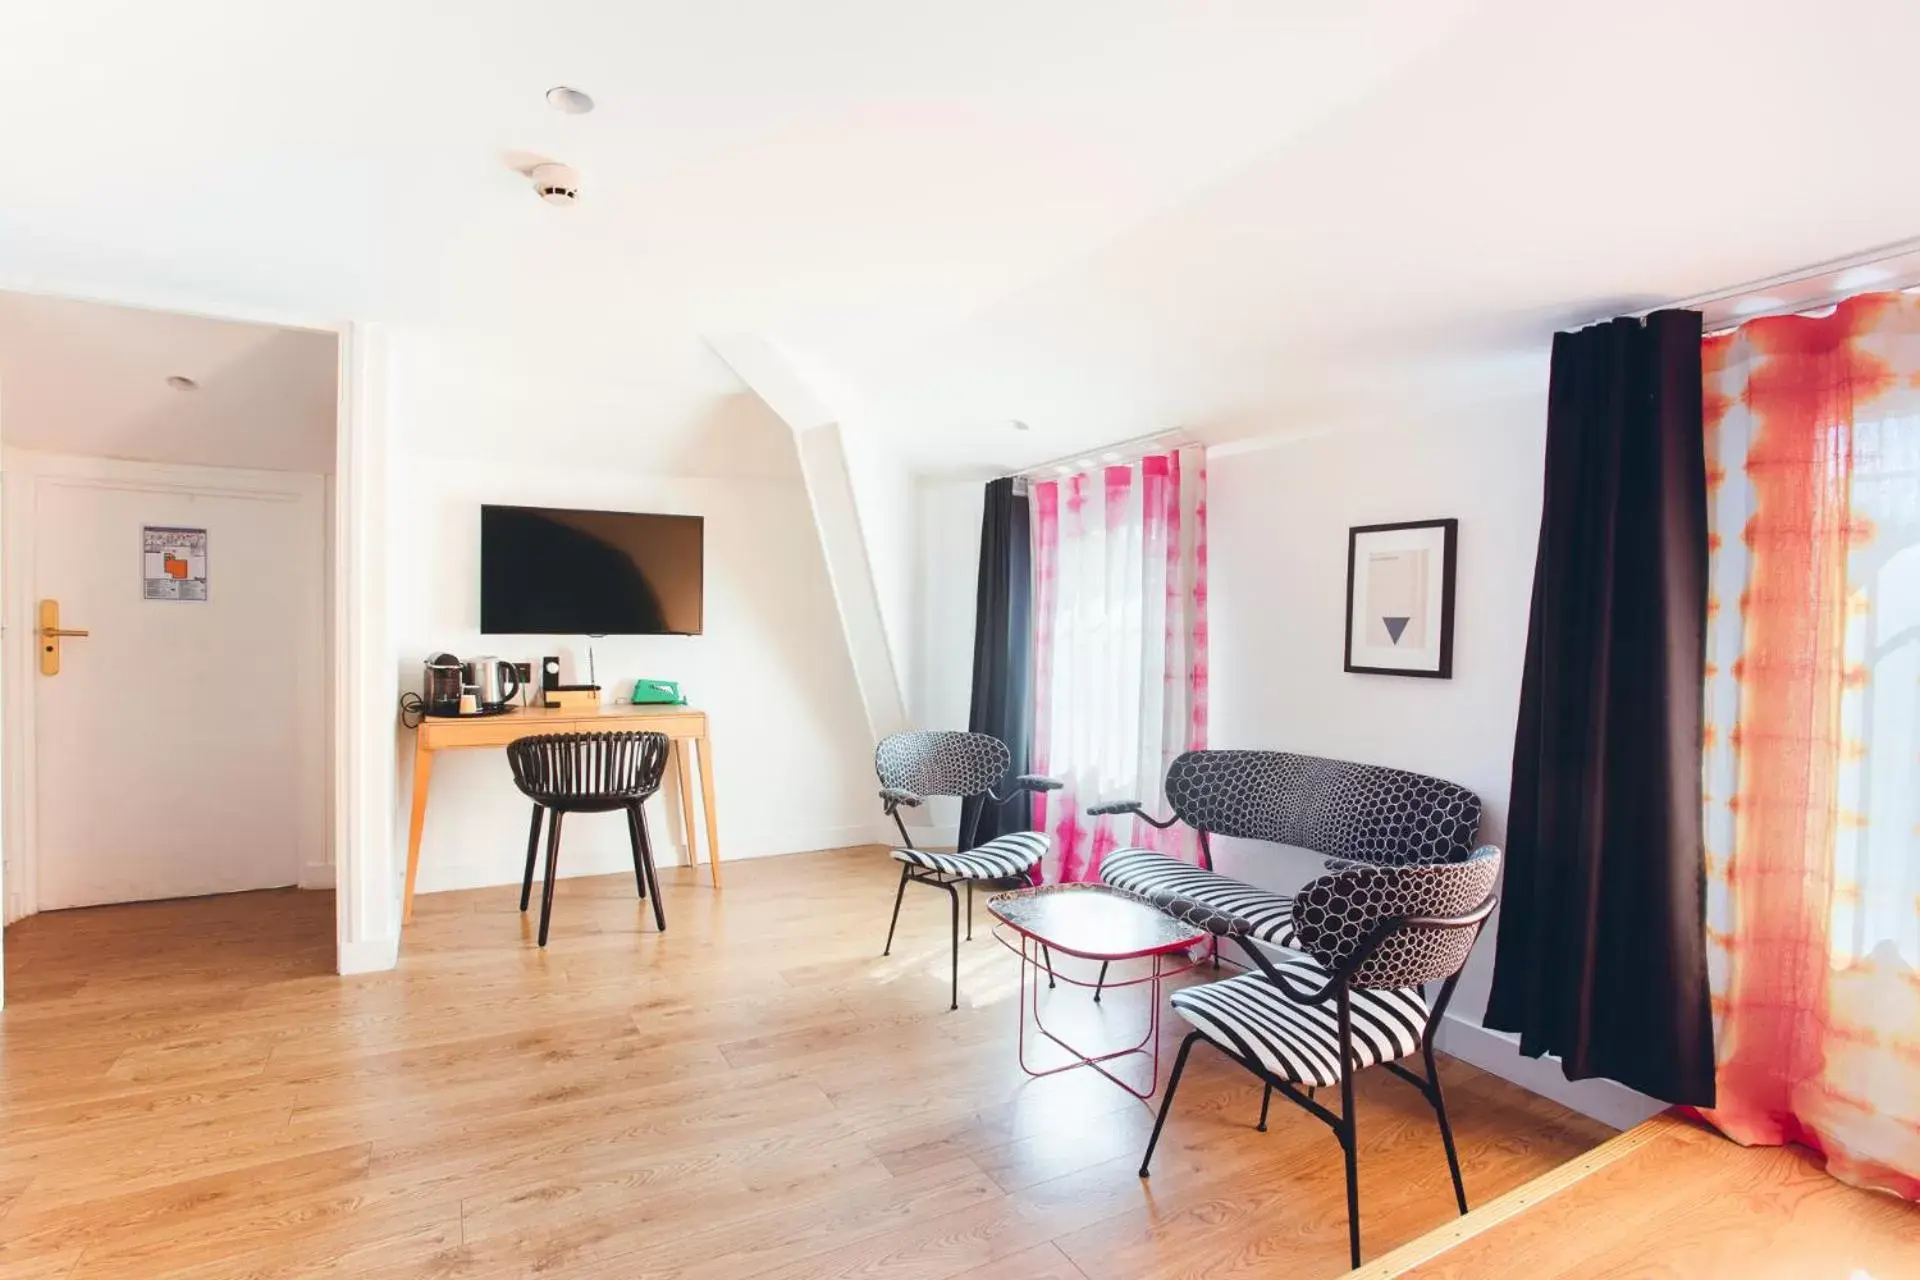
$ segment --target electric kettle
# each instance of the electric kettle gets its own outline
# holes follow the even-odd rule
[[[475,693],[480,711],[484,713],[503,711],[520,691],[521,683],[513,664],[496,657],[484,656],[469,660],[463,666],[464,681],[469,690]]]

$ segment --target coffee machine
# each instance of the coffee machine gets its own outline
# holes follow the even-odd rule
[[[427,716],[456,716],[461,714],[461,696],[466,686],[463,665],[457,657],[449,653],[439,653],[426,660],[422,702]]]

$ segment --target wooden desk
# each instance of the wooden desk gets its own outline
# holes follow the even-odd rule
[[[521,707],[502,715],[466,718],[428,717],[417,728],[402,923],[410,921],[434,755],[443,750],[502,747],[523,736],[590,732],[647,731],[668,736],[677,765],[688,865],[695,861],[692,771],[687,754],[689,746],[697,746],[710,876],[715,889],[721,885],[708,720],[704,712],[684,706],[613,704],[591,710]]]

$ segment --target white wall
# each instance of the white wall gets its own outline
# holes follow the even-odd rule
[[[1482,796],[1482,841],[1502,840],[1540,507],[1545,413],[1543,400],[1527,397],[1481,407],[1458,418],[1389,428],[1346,430],[1214,452],[1209,455],[1210,743],[1215,746],[1281,749],[1410,769],[1456,781]],[[1460,519],[1453,679],[1441,681],[1343,672],[1347,530],[1354,525],[1444,517]],[[1223,840],[1219,866],[1228,874],[1289,890],[1316,872],[1319,860],[1306,854]],[[1477,951],[1456,997],[1459,1012],[1477,1017],[1485,1005],[1492,951],[1490,935]]]
[[[1483,798],[1482,842],[1503,842],[1541,502],[1545,417],[1544,395],[1525,395],[1382,428],[1345,430],[1214,452],[1209,457],[1209,515],[1212,745],[1285,749],[1406,768],[1461,782]],[[1342,668],[1347,531],[1353,525],[1446,517],[1460,519],[1453,679],[1443,681],[1345,673]],[[1465,970],[1441,1042],[1449,1051],[1611,1123],[1630,1125],[1660,1106],[1606,1080],[1568,1084],[1553,1063],[1521,1059],[1511,1039],[1480,1029],[1492,975],[1497,915]],[[1304,852],[1240,841],[1221,841],[1218,864],[1225,873],[1280,889],[1293,889],[1316,872],[1318,860]]]
[[[913,558],[915,567],[912,602],[913,634],[910,667],[914,675],[907,692],[909,716],[915,728],[965,728],[969,722],[981,520],[984,506],[985,477],[957,479],[921,477],[914,484]],[[960,810],[958,801],[935,797],[924,810],[911,816],[916,842],[949,846],[956,841]]]
[[[548,652],[561,652],[566,679],[586,679],[586,638],[483,636],[478,632],[478,519],[482,502],[698,514],[705,517],[705,634],[698,637],[613,637],[594,642],[598,676],[610,699],[625,698],[636,676],[679,679],[691,702],[711,713],[722,852],[729,859],[846,845],[872,840],[878,815],[871,782],[871,745],[800,478],[659,476],[591,464],[593,460],[460,459],[457,427],[414,388],[395,397],[396,479],[389,552],[395,583],[393,624],[402,689],[420,688],[420,661],[436,651],[534,661]],[[436,761],[418,884],[419,891],[519,882],[528,814],[499,751],[448,752]],[[562,854],[562,874],[602,873],[629,865],[624,826],[613,818],[570,823]],[[668,791],[650,813],[657,841],[676,849],[683,833]],[[403,730],[396,839],[403,850],[412,747]],[[517,415],[524,406],[502,403],[500,414]]]
[[[842,425],[840,439],[849,486],[862,537],[876,601],[901,697],[908,698],[913,679],[914,523],[914,475],[876,429]]]

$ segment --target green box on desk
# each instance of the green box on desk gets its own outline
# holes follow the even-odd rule
[[[630,702],[637,705],[658,704],[684,705],[685,700],[676,681],[639,679],[635,682]]]

